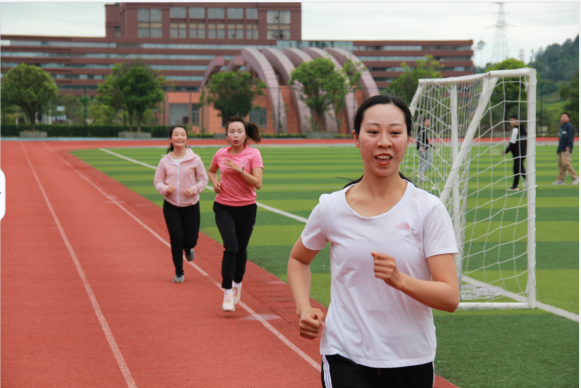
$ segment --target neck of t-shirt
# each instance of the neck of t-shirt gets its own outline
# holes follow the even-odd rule
[[[243,145],[235,148],[232,146],[231,145],[228,149],[228,154],[233,155],[237,155],[245,151],[247,147],[247,145],[245,144]],[[231,152],[234,151],[235,153]]]

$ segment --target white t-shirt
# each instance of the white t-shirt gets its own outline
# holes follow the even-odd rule
[[[408,183],[405,193],[398,203],[388,212],[377,216],[365,217],[358,214],[348,205],[345,194],[350,187],[334,193],[322,195],[317,206],[313,210],[301,236],[304,246],[312,250],[322,250],[327,242],[331,242],[331,302],[323,331],[320,350],[322,355],[340,354],[358,364],[376,368],[389,368],[418,365],[434,361],[436,346],[435,329],[431,309],[374,277],[372,251],[378,251],[394,256],[399,271],[420,280],[432,280],[426,258],[441,254],[454,254],[458,252],[451,219],[445,207],[438,198]]]

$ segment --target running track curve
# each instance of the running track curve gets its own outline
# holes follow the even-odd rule
[[[70,154],[73,149],[166,145],[166,141],[91,141],[87,142],[65,141],[4,141],[2,145],[2,166],[7,182],[7,212],[1,224],[2,292],[1,386],[9,387],[320,387],[318,340],[308,341],[298,335],[296,315],[289,286],[249,261],[242,300],[247,309],[239,307],[234,313],[221,312],[222,291],[215,285],[220,279],[222,246],[202,233],[196,251],[195,267],[186,265],[186,281],[182,284],[172,284],[173,269],[169,255],[167,230],[159,207]],[[455,387],[437,376],[435,388]],[[305,141],[264,141],[273,144],[305,144]],[[327,141],[311,141],[311,145]]]

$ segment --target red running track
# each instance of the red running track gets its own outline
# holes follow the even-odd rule
[[[289,287],[256,265],[249,262],[242,299],[245,309],[238,305],[235,313],[221,312],[222,291],[215,285],[220,279],[222,246],[201,233],[194,262],[201,271],[186,265],[186,283],[174,284],[166,227],[159,207],[71,155],[70,149],[159,145],[154,142],[10,142],[2,143],[2,166],[7,182],[7,211],[2,223],[2,285],[1,387],[320,387],[318,341],[308,341],[298,336],[297,320]],[[454,387],[449,383],[437,377],[436,387]]]

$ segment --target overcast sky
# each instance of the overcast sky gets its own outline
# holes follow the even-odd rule
[[[401,3],[302,2],[302,40],[473,40],[475,44],[481,40],[486,43],[482,52],[476,52],[474,60],[478,66],[491,60],[495,37],[495,26],[497,22],[499,6],[494,3],[457,2],[453,3]],[[0,2],[0,34],[71,36],[104,36],[104,3],[73,2],[63,3],[46,2],[42,3]],[[522,49],[526,63],[531,59],[531,51],[556,43],[562,44],[566,39],[574,39],[579,32],[579,2],[541,3],[512,3],[504,4],[509,52],[511,57],[520,58]]]

